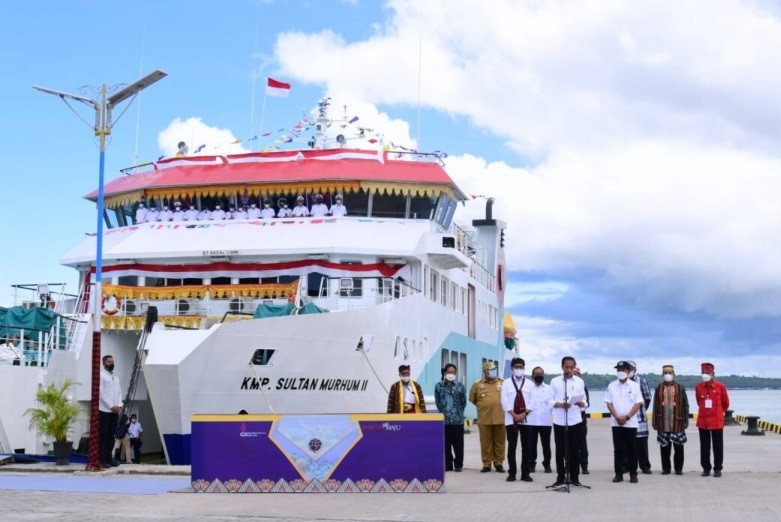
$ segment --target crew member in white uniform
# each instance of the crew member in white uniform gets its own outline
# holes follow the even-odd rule
[[[314,217],[320,217],[328,215],[328,207],[323,201],[323,196],[320,194],[316,194],[316,201],[311,210],[310,215]]]
[[[154,205],[154,203],[150,203],[149,208],[145,222],[150,223],[154,223],[158,221],[159,221],[159,211],[157,211]]]
[[[185,220],[185,212],[182,211],[180,202],[175,202],[174,206],[174,210],[172,218],[172,221],[180,222]]]
[[[236,213],[235,208],[233,204],[229,204],[229,208],[226,212],[225,220],[231,220],[235,219],[235,215]]]
[[[145,203],[142,201],[138,201],[138,207],[135,214],[135,224],[145,223],[147,218],[148,213],[148,209],[145,207]]]
[[[188,204],[188,209],[185,213],[185,221],[197,221],[199,216],[199,213],[192,203]]]
[[[159,219],[160,222],[170,222],[173,218],[173,212],[168,208],[170,207],[166,204],[163,205],[163,210],[160,212]]]
[[[261,218],[266,219],[272,218],[275,216],[275,212],[273,208],[271,208],[271,204],[269,200],[265,200],[264,203],[264,207],[261,211],[260,216]]]
[[[199,212],[198,215],[198,221],[208,221],[212,219],[211,212],[208,208],[205,208]]]
[[[221,209],[221,207],[220,203],[217,203],[214,208],[214,211],[212,211],[211,219],[216,221],[221,220],[225,220],[226,216],[226,215],[225,211]]]
[[[309,211],[304,202],[304,196],[297,196],[297,204],[292,211],[292,217],[304,217],[309,216]]]
[[[255,203],[250,203],[250,207],[247,211],[248,220],[249,219],[256,219],[260,218],[260,214],[261,214],[259,207],[258,209]]]
[[[330,207],[329,214],[336,217],[343,216],[347,215],[347,211],[346,207],[342,203],[342,196],[338,194],[335,198],[335,203]]]
[[[277,217],[281,218],[288,217],[292,217],[292,210],[288,206],[286,198],[279,198],[278,203],[278,208]]]
[[[248,215],[243,205],[239,205],[238,209],[234,214],[234,220],[244,220],[248,219]]]

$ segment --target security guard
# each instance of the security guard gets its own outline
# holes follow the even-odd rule
[[[482,365],[484,378],[475,382],[470,389],[469,400],[477,407],[477,422],[479,430],[481,449],[482,466],[481,473],[490,472],[492,463],[496,472],[503,473],[504,469],[502,465],[504,460],[506,435],[505,426],[505,418],[501,403],[501,392],[503,380],[498,378],[496,362],[488,361]]]

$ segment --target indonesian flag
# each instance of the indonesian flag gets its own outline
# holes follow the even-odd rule
[[[265,94],[269,96],[286,98],[289,94],[291,89],[291,84],[278,81],[268,76],[267,80],[267,84]]]

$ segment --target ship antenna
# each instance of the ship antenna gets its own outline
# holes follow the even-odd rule
[[[140,130],[141,108],[141,95],[140,91],[137,95],[137,118],[136,125],[135,142],[133,158],[133,165],[138,165],[138,151]],[[148,5],[145,4],[144,22],[141,45],[141,55],[139,77],[143,77],[146,32],[147,28],[148,10]]]
[[[255,131],[255,123],[254,119],[256,88],[256,80],[258,71],[254,63],[251,72],[252,79],[251,96],[250,123],[250,129],[249,136],[253,136]],[[257,58],[260,20],[260,5],[258,2],[257,9],[257,13],[254,45],[253,60]],[[257,151],[259,148],[259,144],[263,131],[262,127],[258,134],[258,139],[255,145]]]

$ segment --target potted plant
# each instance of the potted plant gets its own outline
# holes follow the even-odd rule
[[[35,429],[39,434],[54,440],[54,453],[57,458],[56,465],[67,465],[73,449],[72,441],[68,441],[68,434],[71,427],[81,414],[81,408],[75,403],[70,400],[70,390],[78,384],[71,379],[67,379],[59,385],[52,383],[45,387],[39,389],[36,394],[36,402],[39,407],[26,409],[25,414],[30,417],[30,429]]]

